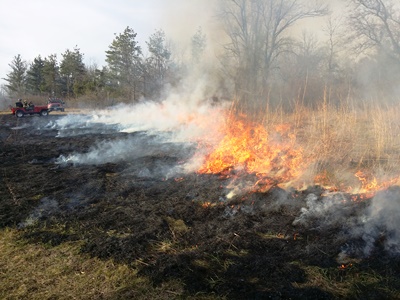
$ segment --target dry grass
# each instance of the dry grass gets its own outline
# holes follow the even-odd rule
[[[117,264],[110,260],[104,261],[79,253],[79,242],[70,242],[54,247],[26,243],[20,239],[19,232],[11,229],[3,229],[0,233],[0,299],[7,299],[157,299],[225,299],[217,296],[201,294],[190,296],[184,293],[184,284],[175,279],[164,282],[161,286],[154,287],[147,278],[139,276],[134,268],[121,264]],[[299,289],[316,288],[329,293],[339,298],[356,298],[366,290],[370,290],[380,295],[386,295],[398,300],[400,293],[389,283],[397,278],[383,277],[372,270],[368,271],[361,271],[356,264],[344,269],[334,267],[328,268],[306,265],[300,262],[292,263],[305,271],[308,280],[301,283],[293,283],[294,287]],[[223,259],[211,255],[205,260],[197,259],[192,262],[194,266],[209,269],[215,269],[226,271],[233,262],[229,259]],[[210,285],[215,287],[224,284],[224,279],[216,275],[207,279]],[[233,251],[234,256],[242,256],[248,253],[237,253]]]
[[[355,187],[361,184],[354,174],[360,170],[367,174],[370,179],[376,178],[378,182],[391,181],[396,182],[399,175],[400,159],[400,106],[392,107],[386,107],[376,104],[370,104],[360,108],[346,104],[338,106],[329,104],[324,100],[317,109],[309,109],[305,107],[297,107],[291,114],[280,111],[268,112],[264,118],[267,127],[273,128],[278,125],[283,123],[288,125],[292,134],[296,137],[296,144],[302,148],[307,168],[302,175],[301,181],[312,185],[318,176],[319,180],[323,179],[323,184],[327,186],[350,186]]]
[[[298,288],[313,288],[317,287],[333,295],[339,299],[359,299],[360,295],[364,294],[367,290],[371,291],[370,295],[372,299],[382,298],[384,294],[386,299],[399,299],[400,296],[399,291],[394,289],[389,283],[392,280],[397,280],[397,278],[385,278],[378,274],[372,270],[367,271],[360,271],[357,266],[350,265],[343,269],[338,267],[322,268],[315,266],[305,265],[301,263],[295,262],[293,264],[303,269],[307,276],[308,280],[303,283],[294,283],[293,285]]]
[[[153,287],[146,278],[138,276],[136,270],[125,265],[115,263],[111,260],[104,261],[84,255],[79,253],[79,243],[66,243],[56,247],[47,248],[43,245],[33,245],[22,242],[19,238],[19,234],[16,230],[8,229],[3,229],[0,233],[0,299],[133,299],[175,299],[183,297],[183,284],[177,281],[169,281],[159,287]],[[210,298],[199,298],[200,299],[216,299]]]

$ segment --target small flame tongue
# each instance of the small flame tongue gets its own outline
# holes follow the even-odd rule
[[[386,181],[380,182],[374,177],[372,176],[368,176],[365,172],[359,171],[355,173],[355,175],[359,180],[361,184],[361,192],[367,195],[367,197],[373,197],[376,193],[376,192],[387,189],[389,186],[393,185],[398,181],[398,177],[394,177]]]
[[[260,179],[258,183],[259,186],[262,178],[267,178],[270,183],[271,179],[280,184],[284,184],[299,177],[305,168],[303,160],[303,154],[302,149],[295,146],[295,136],[290,134],[280,126],[273,135],[273,139],[268,133],[265,127],[259,124],[255,124],[248,121],[231,118],[224,128],[224,136],[216,148],[207,156],[205,161],[198,171],[199,173],[218,174],[224,173],[229,176],[234,169],[236,173],[249,173],[256,174]]]

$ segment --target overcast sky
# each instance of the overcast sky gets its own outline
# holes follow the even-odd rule
[[[16,55],[21,54],[22,58],[29,63],[39,55],[43,58],[55,53],[60,62],[61,56],[67,49],[73,50],[76,45],[84,55],[85,63],[90,64],[95,63],[99,66],[104,66],[105,52],[114,39],[114,33],[121,34],[128,25],[137,33],[137,38],[142,48],[146,48],[148,37],[158,29],[163,29],[167,36],[175,39],[179,36],[188,39],[195,33],[199,26],[205,26],[212,11],[207,9],[207,0],[74,0],[0,0],[0,84],[4,84],[3,78],[11,71],[10,64]]]

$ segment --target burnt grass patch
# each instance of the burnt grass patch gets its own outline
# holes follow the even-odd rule
[[[68,241],[82,241],[81,252],[102,259],[109,259],[132,267],[151,280],[154,285],[160,285],[173,278],[184,283],[186,296],[213,295],[234,299],[333,299],[339,298],[384,299],[399,295],[400,257],[386,252],[383,246],[385,233],[376,241],[374,250],[366,257],[356,251],[350,252],[349,263],[338,262],[338,256],[346,245],[356,247],[364,241],[350,238],[339,222],[331,222],[322,226],[319,218],[311,219],[305,224],[295,222],[311,193],[319,198],[325,191],[319,187],[311,187],[303,191],[285,190],[275,187],[264,193],[248,193],[228,199],[225,188],[226,180],[225,176],[190,174],[166,177],[159,170],[174,166],[181,158],[173,153],[153,152],[130,160],[90,165],[56,164],[56,158],[77,152],[86,153],[99,140],[125,138],[127,134],[112,133],[113,136],[93,133],[59,137],[56,130],[38,126],[60,116],[16,118],[8,115],[0,115],[0,228],[16,228],[22,232],[25,240],[32,243],[42,243],[52,247]],[[337,209],[349,217],[356,216],[369,200],[362,202],[348,201]],[[372,280],[357,280],[367,273]],[[347,289],[334,289],[347,281]],[[391,192],[400,197],[400,191],[394,187]],[[129,295],[129,291],[120,292],[116,296]],[[147,171],[144,175],[140,172],[144,167]]]

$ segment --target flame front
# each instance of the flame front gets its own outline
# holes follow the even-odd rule
[[[368,176],[365,172],[359,171],[355,173],[355,175],[359,180],[361,184],[361,192],[367,196],[365,197],[372,197],[379,191],[384,190],[398,182],[398,176],[392,178],[388,180],[380,182],[374,177],[372,176]],[[368,177],[373,177],[371,178]]]
[[[295,136],[287,133],[281,127],[277,128],[272,139],[264,126],[241,120],[230,119],[230,121],[225,125],[223,138],[218,145],[206,158],[206,160],[199,170],[198,173],[210,173],[214,174],[229,173],[233,170],[240,172],[252,173],[263,179],[268,178],[280,184],[287,183],[301,175],[301,171],[304,170],[303,155],[302,149],[295,146]]]
[[[303,149],[296,141],[296,137],[291,131],[290,125],[279,125],[269,132],[264,125],[250,122],[244,118],[239,119],[231,117],[220,130],[222,131],[222,138],[215,148],[211,149],[204,162],[198,170],[198,173],[213,174],[218,174],[225,177],[242,178],[249,174],[256,175],[250,183],[246,177],[246,182],[250,184],[250,189],[254,191],[266,191],[275,185],[282,187],[303,187],[308,180],[305,175],[308,167],[313,165],[313,155],[304,156]],[[357,201],[372,197],[379,191],[399,182],[398,176],[386,181],[378,180],[367,172],[351,170],[344,170],[344,172],[351,172],[359,181],[352,184],[344,182],[336,182],[325,170],[314,176],[313,183],[321,186],[330,191],[340,191],[352,194],[357,193]]]

